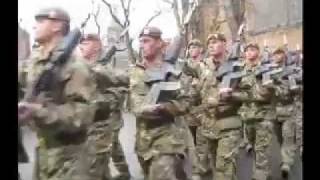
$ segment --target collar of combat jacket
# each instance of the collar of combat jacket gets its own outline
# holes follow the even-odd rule
[[[176,70],[172,64],[164,61],[160,66],[152,67],[153,68],[148,67],[148,68],[142,63],[136,63],[136,67],[143,69],[145,72],[144,81],[145,83],[149,83],[159,81],[165,81],[168,77],[172,75],[173,76],[178,77],[180,76],[182,72],[178,70]]]
[[[50,55],[51,53],[50,51],[46,51],[43,46],[40,46],[36,48],[33,51],[32,56],[31,54],[31,59],[36,63],[43,61],[45,61],[49,60]]]
[[[53,54],[58,54],[62,53],[63,48],[63,44],[61,42],[64,40],[62,39],[61,39],[54,48],[50,50],[51,49],[45,49],[44,46],[39,46],[34,49],[31,57],[35,62],[36,63],[43,61],[48,61]]]

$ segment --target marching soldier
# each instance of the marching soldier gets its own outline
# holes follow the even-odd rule
[[[142,64],[136,64],[130,71],[130,109],[135,114],[137,122],[136,147],[136,151],[146,179],[152,180],[163,179],[186,179],[186,175],[183,169],[183,160],[186,155],[188,146],[185,137],[188,137],[185,130],[176,122],[176,117],[183,114],[191,103],[192,100],[190,95],[184,93],[183,88],[174,91],[172,97],[155,105],[146,104],[148,94],[152,87],[160,82],[172,82],[178,86],[180,73],[175,70],[173,65],[163,60],[163,54],[161,50],[162,45],[161,34],[161,30],[155,27],[147,27],[140,33],[140,47],[142,48],[143,60]]]
[[[183,70],[183,74],[184,78],[183,79],[187,82],[185,83],[189,83],[189,87],[194,89],[194,86],[198,83],[199,79],[198,73],[196,70],[202,60],[202,46],[201,42],[197,39],[196,39],[189,41],[188,48],[189,58],[187,59],[185,63],[186,63]],[[198,116],[197,111],[192,113],[187,114],[189,115],[185,115],[185,119],[188,123],[190,129],[194,138],[194,141],[196,145],[196,132],[197,128],[200,124],[200,119],[196,116]]]
[[[257,74],[259,74],[259,69],[261,66],[261,61],[259,57],[259,46],[253,43],[249,43],[245,49],[245,58],[244,62],[245,64],[243,70],[246,75],[242,77],[239,85],[239,90],[243,97],[244,102],[239,112],[242,118],[243,122],[246,126],[245,132],[248,138],[249,142],[253,147],[255,155],[253,175],[252,179],[259,180],[266,180],[271,178],[270,145],[271,147],[273,128],[273,122],[275,118],[274,104],[272,104],[274,95],[272,88],[263,86],[262,83],[261,78],[257,78]]]
[[[229,92],[224,92],[219,87],[220,83],[217,78],[218,69],[225,63],[227,63],[228,57],[226,50],[226,39],[222,33],[209,35],[207,42],[208,46],[208,53],[209,57],[204,60],[201,72],[201,77],[200,84],[202,104],[206,107],[202,121],[202,133],[205,138],[206,136],[207,144],[207,150],[203,152],[199,152],[200,162],[202,157],[204,159],[208,158],[207,153],[211,155],[212,161],[212,171],[214,179],[223,180],[229,179],[232,180],[236,179],[236,168],[235,163],[238,152],[238,148],[240,147],[241,137],[241,130],[242,124],[237,112],[241,105],[241,103],[238,99],[233,100],[233,96],[230,96]]]
[[[71,54],[66,62],[56,71],[54,83],[50,92],[42,91],[39,96],[35,97],[35,101],[31,102],[19,102],[19,109],[25,109],[19,115],[19,119],[20,123],[33,122],[39,139],[36,158],[35,167],[36,171],[34,179],[51,180],[81,179],[78,175],[78,165],[81,150],[86,140],[86,133],[88,125],[92,122],[96,111],[96,105],[92,103],[96,94],[96,85],[91,77],[89,68],[83,62],[78,60],[74,54]],[[34,29],[35,31],[35,40],[39,43],[39,47],[33,50],[31,54],[31,59],[26,69],[20,71],[25,73],[25,78],[20,81],[22,86],[31,89],[41,74],[57,60],[56,57],[60,55],[59,46],[65,36],[69,33],[70,25],[70,17],[68,13],[61,8],[51,7],[40,10],[35,16],[36,22]],[[26,98],[30,95],[31,91],[26,91]]]
[[[290,171],[290,169],[294,162],[296,146],[295,145],[295,124],[296,126],[295,117],[296,108],[295,105],[295,98],[296,94],[295,90],[291,89],[288,80],[284,80],[281,75],[275,79],[276,97],[276,110],[277,122],[281,128],[281,143],[280,141],[281,147],[281,170],[283,178],[287,178]],[[285,71],[286,66],[287,56],[284,49],[280,47],[273,52],[273,56],[274,70],[280,70]]]
[[[201,125],[201,111],[198,111],[197,106],[200,105],[201,100],[200,99],[200,95],[197,91],[196,87],[199,81],[200,76],[198,71],[200,64],[202,60],[202,55],[203,47],[199,39],[192,39],[188,44],[188,59],[184,63],[182,69],[181,82],[185,84],[187,91],[190,91],[191,94],[195,94],[196,96],[195,107],[190,108],[190,112],[182,117],[183,121],[185,121],[189,127],[191,135],[192,135],[191,139],[187,139],[190,141],[189,154],[191,161],[192,168],[193,174],[199,174],[199,168],[200,164],[198,163],[197,154],[197,136],[199,139],[199,132],[197,132],[197,128]],[[201,143],[201,138],[200,141]]]
[[[112,49],[105,53],[102,48],[102,44],[100,38],[97,34],[85,34],[82,38],[79,45],[81,54],[92,70],[96,80],[98,89],[104,97],[100,101],[108,105],[107,108],[98,113],[95,120],[96,120],[89,129],[89,138],[87,144],[88,147],[92,146],[96,146],[96,148],[88,148],[88,152],[91,156],[91,161],[96,161],[96,163],[91,167],[90,172],[92,178],[95,179],[103,178],[103,174],[108,176],[104,178],[110,179],[110,174],[108,166],[110,157],[112,157],[115,166],[118,170],[120,174],[115,179],[129,180],[130,176],[128,166],[126,162],[123,150],[119,140],[119,132],[124,123],[121,115],[121,111],[127,92],[129,84],[129,80],[126,74],[116,72],[112,67],[110,59],[105,59],[105,63],[99,62],[106,57],[108,53],[112,53]],[[111,58],[110,54],[109,58]]]

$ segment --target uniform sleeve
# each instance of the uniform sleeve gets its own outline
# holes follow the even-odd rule
[[[93,71],[94,71],[98,79],[98,81],[103,81],[102,84],[107,84],[114,87],[115,86],[123,86],[128,87],[129,85],[129,78],[127,73],[117,70],[113,69],[110,67],[106,65],[95,65],[97,66],[93,67]]]
[[[96,99],[97,95],[96,86],[95,82],[90,75],[88,67],[83,65],[76,66],[72,68],[71,75],[68,81],[67,81],[63,90],[63,93],[66,99],[65,103],[61,104],[58,104],[51,102],[46,103],[42,108],[35,113],[35,121],[38,126],[45,128],[50,131],[51,130],[55,133],[63,132],[72,133],[76,132],[83,129],[87,125],[91,123],[94,117],[96,110]]]
[[[245,91],[234,91],[233,93],[232,91],[231,99],[232,101],[239,102],[250,102],[251,98],[250,100],[249,94]]]
[[[19,61],[18,64],[18,83],[19,99],[23,97],[24,93],[24,90],[26,86],[26,82],[27,68],[27,60],[22,60],[24,61]]]
[[[243,101],[252,102],[269,102],[274,94],[274,87],[272,84],[272,87],[266,87],[262,86],[261,82],[259,82],[256,80],[254,80],[254,83],[250,82],[250,80],[246,79],[240,82],[238,91],[233,94],[233,98]]]
[[[198,90],[197,89],[198,81],[196,80],[192,80],[195,78],[190,78],[192,79],[188,79],[192,82],[186,82],[185,84],[183,79],[180,79],[181,87],[181,89],[178,94],[176,99],[175,100],[171,100],[169,104],[166,105],[170,106],[166,108],[169,110],[170,110],[173,115],[176,116],[182,115],[190,111],[190,108],[200,104],[201,102],[201,96]],[[187,78],[187,76],[182,76],[182,78]]]

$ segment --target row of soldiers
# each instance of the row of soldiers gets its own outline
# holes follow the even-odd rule
[[[211,169],[214,180],[236,180],[236,159],[240,148],[245,147],[256,154],[253,179],[259,180],[270,179],[270,161],[268,157],[268,150],[271,144],[273,128],[278,123],[282,128],[281,146],[282,162],[281,169],[284,175],[288,175],[296,151],[302,152],[302,125],[301,86],[292,90],[284,78],[272,78],[272,83],[265,86],[257,72],[262,65],[259,56],[259,46],[249,43],[245,48],[245,59],[237,61],[242,75],[234,81],[230,87],[221,87],[223,79],[229,75],[220,76],[219,71],[230,60],[226,49],[226,39],[223,34],[211,34],[206,42],[208,54],[206,58],[201,57],[202,45],[200,41],[192,40],[188,45],[189,57],[183,65],[182,71],[178,70],[172,62],[164,61],[165,57],[161,30],[155,27],[145,27],[139,36],[140,46],[144,60],[130,67],[128,71],[115,70],[110,62],[110,52],[116,52],[115,47],[106,52],[102,49],[101,39],[96,35],[92,34],[83,35],[80,40],[79,53],[74,52],[62,63],[57,63],[61,54],[61,43],[69,33],[70,17],[67,12],[59,8],[46,8],[36,14],[35,39],[40,46],[33,49],[30,59],[19,66],[19,87],[22,87],[19,105],[19,125],[29,125],[37,133],[39,140],[35,166],[34,179],[45,180],[66,180],[129,179],[130,175],[118,137],[120,129],[123,125],[122,110],[126,108],[136,116],[136,137],[135,150],[146,179],[189,179],[184,168],[186,161],[190,159],[192,166],[192,179],[202,179]],[[275,69],[285,68],[286,53],[280,49],[274,52]],[[44,73],[53,67],[52,78],[47,78],[49,88],[42,88],[38,84]],[[112,177],[108,165],[111,156],[120,174],[116,177]],[[161,85],[167,86],[168,93],[159,92],[159,97],[153,97],[153,88]],[[35,96],[33,92],[38,88],[42,90]],[[233,70],[226,74],[234,73]]]
[[[249,42],[244,48],[244,57],[233,61],[230,54],[227,54],[226,46],[227,40],[223,34],[219,33],[207,36],[208,57],[202,58],[201,53],[203,46],[199,40],[192,40],[188,46],[190,56],[184,67],[184,73],[188,77],[189,87],[199,93],[201,103],[193,107],[191,112],[184,118],[190,121],[189,126],[194,136],[198,159],[198,165],[194,172],[199,175],[197,179],[203,178],[211,171],[217,179],[236,179],[236,162],[239,149],[243,148],[248,152],[254,152],[254,168],[252,178],[258,180],[271,179],[271,153],[272,139],[275,132],[281,145],[281,172],[283,177],[287,178],[295,159],[296,154],[302,155],[302,95],[301,76],[302,70],[299,64],[299,58],[292,58],[289,65],[289,54],[284,47],[279,47],[273,51],[270,59],[264,60],[260,54],[259,44]],[[291,67],[295,67],[298,78],[293,80],[293,84],[288,81],[292,78],[285,76]],[[229,75],[220,76],[226,71],[222,70],[227,66],[232,66]],[[274,77],[265,78],[269,75]],[[276,131],[277,127],[281,131]]]

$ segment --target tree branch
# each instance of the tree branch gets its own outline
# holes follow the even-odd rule
[[[124,16],[125,18],[124,27],[128,27],[130,23],[129,16],[129,10],[125,7],[124,0],[120,0],[122,9],[123,9]],[[128,6],[129,4],[131,0],[129,1],[128,2]]]
[[[122,24],[120,20],[118,18],[114,13],[112,9],[112,8],[111,4],[105,1],[106,0],[100,0],[106,5],[107,5],[109,12],[113,19],[120,27],[125,28],[125,24]]]
[[[176,22],[179,32],[182,32],[181,20],[180,19],[178,8],[178,2],[177,0],[173,0],[173,11],[176,21]]]
[[[123,9],[124,15],[126,18],[127,14],[127,10],[124,4],[124,0],[120,0],[122,9]]]
[[[144,26],[144,28],[149,25],[152,21],[162,13],[163,12],[159,11],[158,12],[149,18],[147,22]]]
[[[91,14],[94,16],[94,20],[96,25],[98,29],[98,33],[100,37],[101,27],[98,21],[98,17],[100,13],[100,6],[98,6],[98,8],[96,12]]]
[[[169,0],[164,0],[162,1],[171,5],[172,8],[174,6],[174,2],[173,2]]]
[[[189,9],[189,0],[180,0],[182,5],[182,10],[181,19],[182,25],[184,23],[187,13],[188,15]]]
[[[130,9],[132,0],[128,0],[127,8],[128,16],[130,13]]]

